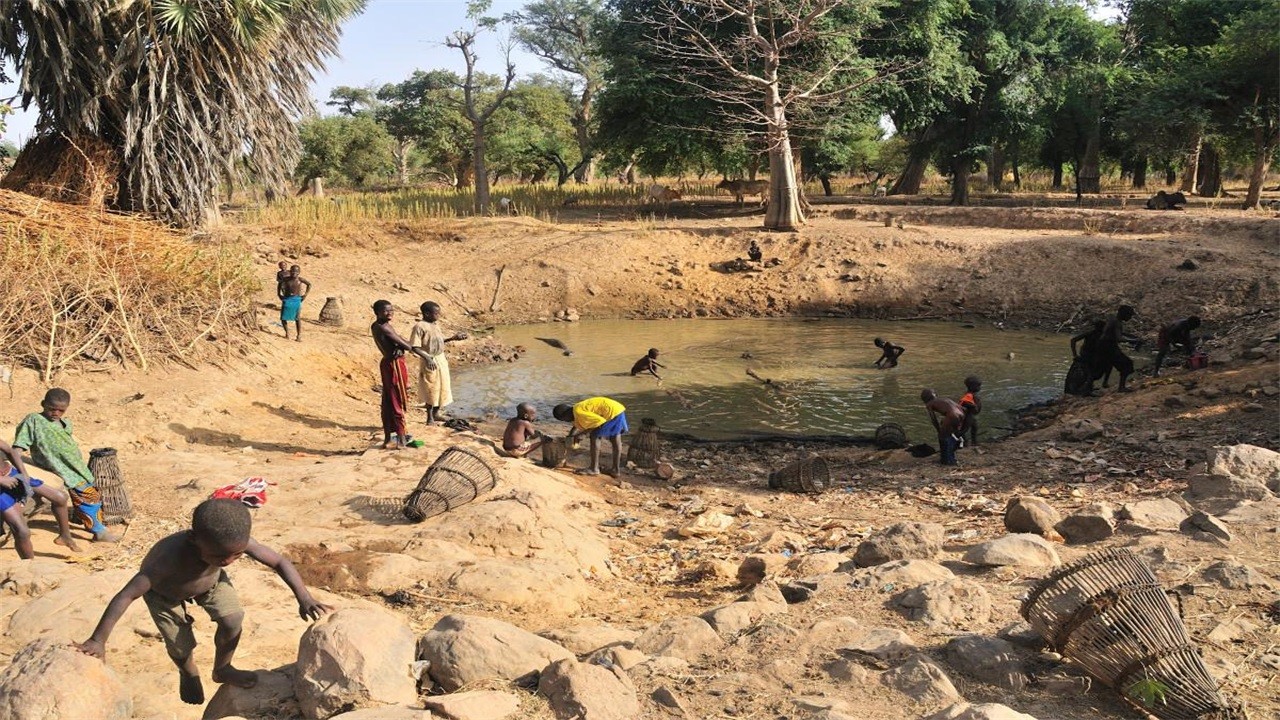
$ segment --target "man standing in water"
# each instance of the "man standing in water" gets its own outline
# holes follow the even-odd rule
[[[413,352],[425,361],[431,361],[431,357],[420,348],[413,347],[397,333],[391,323],[394,312],[392,302],[382,299],[372,305],[377,319],[371,326],[372,336],[382,356],[380,363],[381,386],[381,416],[384,435],[383,449],[392,449],[392,436],[396,437],[394,449],[403,449],[408,441],[405,419],[406,410],[408,406],[408,372],[404,358],[405,352]]]
[[[959,434],[965,422],[965,413],[961,405],[950,399],[938,397],[933,389],[924,389],[921,394],[921,400],[924,402],[932,423],[937,431],[940,450],[940,463],[944,465],[957,465],[956,452],[962,443]]]
[[[1113,368],[1120,373],[1118,392],[1131,392],[1127,385],[1127,379],[1134,371],[1134,362],[1121,350],[1121,342],[1125,339],[1124,324],[1135,316],[1134,307],[1127,305],[1121,305],[1114,316],[1107,321],[1098,344],[1099,369],[1103,375],[1103,388],[1108,387],[1110,372]]]

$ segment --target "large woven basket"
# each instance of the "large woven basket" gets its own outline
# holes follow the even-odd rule
[[[770,488],[799,493],[821,493],[831,485],[829,465],[821,456],[813,456],[793,463],[771,473],[768,482]]]
[[[1036,585],[1022,605],[1021,614],[1050,646],[1101,682],[1118,690],[1128,703],[1163,720],[1222,720],[1239,717],[1221,693],[1189,638],[1179,613],[1147,565],[1128,549],[1109,549],[1090,555],[1051,574]]]
[[[886,423],[876,427],[874,443],[877,449],[900,449],[909,447],[908,435],[901,425],[894,423]]]
[[[94,483],[102,498],[101,519],[104,524],[114,524],[127,523],[134,515],[134,510],[118,463],[117,452],[114,448],[98,448],[90,451],[88,466],[94,478]]]
[[[480,456],[456,446],[451,446],[440,455],[426,472],[415,489],[404,500],[403,515],[412,522],[420,522],[470,502],[481,494],[495,488],[497,479],[496,473]]]

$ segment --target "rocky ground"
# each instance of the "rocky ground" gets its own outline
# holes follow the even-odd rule
[[[301,261],[317,295],[345,296],[345,329],[306,324],[303,344],[271,336],[272,294],[262,294],[260,337],[238,359],[196,369],[78,371],[59,380],[74,394],[71,414],[84,447],[117,446],[137,513],[120,546],[72,554],[53,544],[48,515],[34,519],[37,560],[24,564],[0,547],[1,716],[19,718],[417,717],[478,718],[1135,718],[1143,716],[1022,622],[1019,599],[1053,568],[1106,548],[1130,548],[1178,595],[1189,634],[1226,695],[1247,705],[1250,718],[1280,717],[1280,653],[1276,602],[1280,576],[1280,425],[1276,330],[1276,220],[1198,213],[1152,216],[1138,210],[1054,211],[1107,214],[1115,229],[1025,230],[1044,219],[1017,207],[985,220],[988,228],[909,215],[902,229],[865,214],[904,211],[888,206],[820,217],[804,235],[760,235],[748,217],[552,225],[522,220],[451,223],[444,229],[372,225],[353,238],[313,238]],[[377,380],[364,307],[384,295],[404,309],[443,296],[452,323],[474,329],[574,310],[584,316],[718,315],[805,312],[898,316],[941,315],[1053,327],[1090,309],[1132,301],[1148,322],[1197,310],[1219,329],[1210,370],[1142,379],[1134,393],[1070,399],[1026,413],[1018,436],[961,451],[961,466],[947,469],[904,452],[777,443],[723,446],[668,444],[672,483],[633,468],[616,483],[495,456],[491,428],[475,433],[414,426],[424,448],[398,453],[377,450]],[[230,569],[249,616],[239,658],[263,677],[253,692],[223,687],[203,709],[178,702],[174,673],[144,609],[133,607],[112,636],[106,668],[59,645],[83,637],[155,539],[183,528],[190,509],[214,489],[249,475],[275,482],[255,519],[255,538],[294,557],[310,586],[342,611],[308,630],[284,585],[248,560]],[[488,460],[498,485],[475,502],[412,525],[395,508],[439,454],[454,444]],[[820,495],[796,495],[768,489],[768,472],[817,452],[828,460],[832,486]],[[42,392],[33,375],[19,370],[0,419],[9,426],[36,407]],[[709,266],[740,254],[752,236],[781,264],[758,272],[721,273]],[[266,278],[286,241],[267,228],[239,229],[259,250]],[[514,360],[514,352],[481,339],[457,348],[472,359]],[[198,662],[207,670],[212,660],[210,623],[197,618]],[[1147,682],[1144,696],[1156,711],[1167,688]]]

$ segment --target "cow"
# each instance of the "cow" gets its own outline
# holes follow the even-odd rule
[[[1186,196],[1181,192],[1176,192],[1171,194],[1161,190],[1154,196],[1147,201],[1145,208],[1155,210],[1182,210],[1183,208],[1178,206],[1187,204]]]
[[[668,204],[672,201],[681,199],[682,195],[680,191],[663,185],[654,184],[649,187],[648,192],[648,197],[651,202],[664,204]]]
[[[761,204],[766,203],[769,187],[768,181],[762,180],[732,180],[724,179],[715,187],[726,190],[730,194],[734,195],[738,205],[743,205],[744,197],[750,195],[758,195],[761,199]]]

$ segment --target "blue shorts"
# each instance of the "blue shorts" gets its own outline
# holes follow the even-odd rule
[[[625,412],[623,412],[592,431],[591,436],[597,438],[610,438],[622,435],[628,432],[629,428],[626,417]]]
[[[289,296],[282,299],[282,303],[281,318],[282,322],[294,322],[298,321],[301,307],[303,300],[301,296]]]
[[[4,512],[24,501],[24,489],[21,484],[11,489],[4,489],[0,490],[0,513]],[[35,478],[30,478],[30,484],[33,489],[42,486],[43,482]],[[19,474],[16,468],[11,468],[8,477],[18,477]]]

